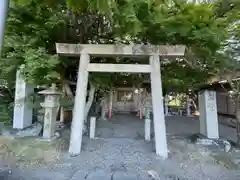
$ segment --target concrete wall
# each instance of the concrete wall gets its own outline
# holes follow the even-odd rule
[[[232,99],[225,93],[219,92],[217,92],[217,107],[218,113],[226,115],[235,116],[235,106],[236,106]]]

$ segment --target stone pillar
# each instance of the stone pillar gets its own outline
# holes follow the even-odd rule
[[[103,107],[101,110],[101,119],[103,120],[107,120],[106,116],[107,112]]]
[[[59,100],[61,93],[56,90],[56,85],[54,84],[53,83],[52,87],[46,90],[38,92],[41,94],[45,95],[45,99],[44,103],[41,103],[41,105],[45,110],[44,120],[43,135],[43,139],[51,140],[54,136],[55,135],[56,123],[57,113],[59,105]]]
[[[145,139],[146,141],[150,141],[151,137],[151,122],[150,115],[150,111],[149,107],[147,107],[145,119]]]
[[[101,120],[107,120],[106,115],[108,111],[108,103],[106,97],[103,97],[101,100]]]
[[[179,115],[182,116],[183,116],[183,110],[181,109],[179,109]]]
[[[87,68],[90,61],[90,56],[87,54],[81,54],[78,73],[77,87],[76,91],[74,107],[73,111],[73,115],[71,129],[70,145],[69,150],[70,155],[73,156],[80,154],[81,150],[82,140],[82,134],[83,126],[85,115],[85,107],[87,90],[88,80],[88,74]]]
[[[14,106],[13,123],[13,128],[19,129],[23,129],[31,125],[32,125],[32,117],[33,109],[31,103],[32,103],[32,99],[28,97],[33,93],[34,93],[34,88],[27,84],[26,83],[24,80],[24,78],[21,74],[21,70],[23,67],[22,65],[19,70],[18,70],[16,74],[15,93],[15,102]]]
[[[164,102],[165,112],[165,116],[171,116],[171,114],[169,112],[168,104],[169,98],[168,100],[168,95],[165,95]]]
[[[142,120],[143,118],[143,109],[144,109],[142,105],[140,105],[138,113],[139,113],[139,119]]]
[[[9,0],[1,0],[0,3],[0,56],[1,54],[2,49],[4,38],[4,34],[5,28],[7,17],[9,2]]]
[[[151,73],[151,88],[152,98],[153,116],[154,124],[155,140],[156,154],[164,158],[167,158],[168,156],[167,142],[166,135],[166,128],[165,123],[164,108],[163,101],[162,88],[162,84],[160,66],[160,62],[159,57],[158,55],[154,55],[150,57]]]
[[[109,115],[108,113],[109,117],[109,121],[110,120],[112,119],[112,115],[113,101],[113,91],[110,91],[109,98]]]
[[[95,137],[96,122],[96,117],[91,117],[90,120],[90,139],[94,139]]]
[[[143,111],[142,98],[142,93],[139,87],[138,92],[139,93],[137,93],[135,101],[136,101],[136,107],[138,108],[137,111],[137,117],[138,115],[140,120],[142,120],[143,115]]]
[[[209,138],[219,138],[218,121],[217,111],[216,98],[216,92],[211,90],[205,90],[200,92],[199,93],[199,105],[200,117],[199,115],[200,123],[200,133],[208,137]]]
[[[151,109],[147,109],[151,107],[152,109],[152,101],[151,94],[147,93],[147,94],[144,101],[143,106],[143,116],[147,116],[147,114],[148,110],[151,111],[149,110]]]
[[[186,97],[186,116],[191,116],[190,103],[190,99],[188,95]]]

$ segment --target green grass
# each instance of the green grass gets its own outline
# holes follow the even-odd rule
[[[60,162],[60,156],[63,152],[64,151],[62,142],[63,143],[61,139],[51,142],[47,142],[41,141],[38,139],[32,137],[22,138],[18,138],[14,139],[9,137],[4,137],[0,136],[0,160],[1,160],[10,165],[17,166],[32,167],[41,166],[45,164],[51,164],[51,163],[55,164],[59,162]]]
[[[177,107],[181,106],[181,101],[178,99],[173,99],[173,100],[168,102],[168,105],[171,106],[176,106],[174,107],[179,106]]]

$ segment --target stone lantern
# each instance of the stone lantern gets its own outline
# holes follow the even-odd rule
[[[152,108],[150,104],[147,104],[146,107],[145,122],[145,126],[144,124],[145,130],[145,139],[146,141],[150,141],[151,135],[151,117],[150,119],[151,108]]]
[[[45,97],[44,103],[40,103],[41,106],[45,109],[44,120],[43,135],[43,139],[47,139],[50,140],[54,137],[55,131],[56,122],[58,106],[59,106],[59,100],[61,93],[62,92],[57,91],[56,86],[56,84],[51,84],[53,85],[49,88],[45,90],[38,92],[39,94],[43,94]]]

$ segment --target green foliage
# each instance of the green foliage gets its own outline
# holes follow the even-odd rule
[[[5,88],[1,88],[0,97],[0,123],[9,124],[11,124],[12,120],[13,107],[13,103],[11,97],[8,96],[8,93],[7,93]]]
[[[73,110],[74,104],[74,100],[72,99],[66,98],[68,97],[64,97],[60,99],[60,104],[64,109],[68,111],[69,110]]]
[[[240,21],[239,23],[240,15],[240,2],[238,1],[233,0],[229,1],[222,1],[218,2],[218,7],[217,11],[220,15],[224,17],[224,19],[228,22],[227,27],[227,36],[226,40],[222,42],[220,50],[218,52],[218,56],[217,56],[221,63],[218,67],[215,67],[220,69],[218,72],[223,73],[221,72],[231,74],[232,78],[236,78],[236,74],[240,69],[240,63],[239,65],[240,57]]]
[[[34,84],[51,84],[55,79],[55,81],[60,78],[60,76],[58,72],[54,70],[59,63],[58,57],[55,55],[48,55],[45,49],[43,48],[39,48],[37,49],[28,49],[23,56],[25,65],[24,72],[26,80],[31,83]]]
[[[24,6],[13,5],[15,6],[9,9],[9,14],[6,31],[5,42],[3,53],[3,56],[0,62],[1,66],[2,67],[0,71],[1,77],[3,77],[10,82],[14,81],[16,71],[20,64],[24,64],[24,74],[27,81],[34,84],[48,84],[50,80],[57,80],[61,77],[56,70],[56,69],[60,62],[58,57],[55,54],[55,42],[57,38],[54,32],[57,29],[65,22],[61,12],[61,6],[56,7],[55,11],[47,6],[48,5],[38,3]]]
[[[11,124],[12,122],[13,106],[5,104],[0,104],[0,123],[3,123],[7,125]]]
[[[227,27],[236,19],[237,7],[237,1],[226,3],[222,0],[215,3],[189,3],[185,0],[100,0],[67,0],[63,1],[49,0],[38,1],[36,0],[13,0],[14,8],[10,9],[4,51],[4,57],[0,63],[3,68],[0,72],[0,74],[8,79],[14,79],[16,68],[21,64],[25,64],[24,74],[27,80],[36,84],[47,83],[52,80],[57,81],[72,78],[72,73],[76,78],[76,61],[69,59],[65,59],[55,56],[55,42],[82,43],[137,43],[168,44],[182,44],[187,46],[186,57],[177,61],[169,63],[163,63],[163,74],[165,90],[185,91],[186,89],[204,81],[217,72],[217,67],[220,68],[223,60],[218,58],[216,53],[228,36]],[[90,78],[93,84],[104,89],[108,89],[119,84],[118,81],[141,82],[141,76],[123,75],[112,74],[111,76],[105,74],[93,73]],[[113,62],[121,63],[127,61],[129,62],[133,60],[121,58],[123,59],[112,59]],[[105,62],[107,59],[96,58],[97,61]],[[229,4],[233,4],[229,9]]]

